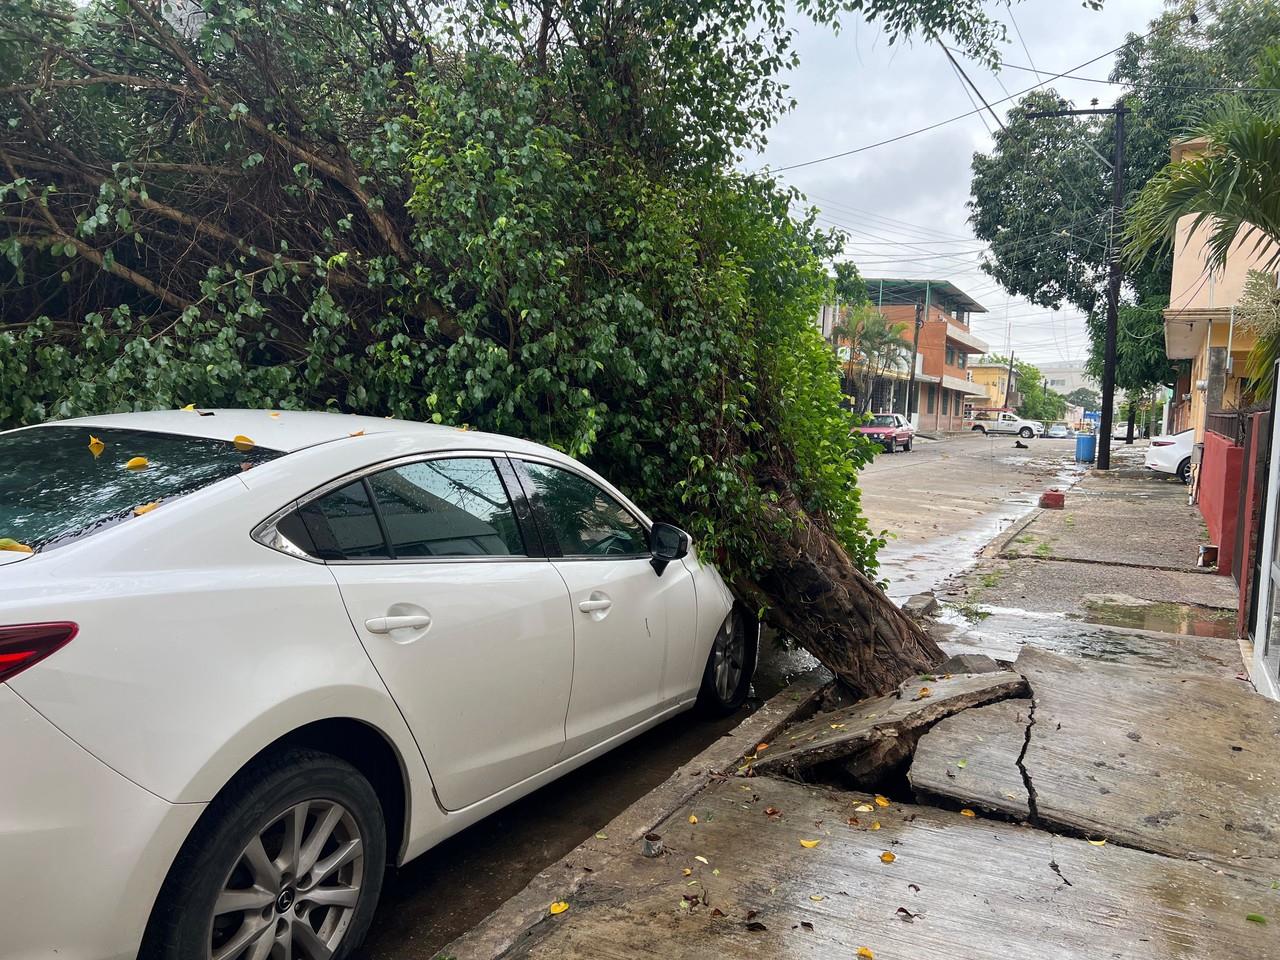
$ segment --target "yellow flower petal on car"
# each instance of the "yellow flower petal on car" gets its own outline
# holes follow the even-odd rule
[[[862,960],[874,960],[874,954],[867,946],[861,946],[857,951],[857,957],[862,958]]]
[[[156,508],[159,504],[158,502],[151,502],[134,507],[133,512],[136,515],[140,516],[150,512]]]
[[[126,469],[133,470],[141,470],[149,467],[149,461],[146,457],[136,456],[127,461],[125,465]]]
[[[25,544],[20,543],[11,538],[0,538],[0,551],[4,551],[22,553],[34,553],[34,549]]]
[[[880,856],[881,861],[886,864],[893,863],[896,859],[896,855],[889,851],[885,851]]]
[[[549,913],[552,915],[558,915],[568,910],[569,908],[569,903],[562,901],[558,901],[551,904],[549,908]]]
[[[807,849],[811,849],[817,847],[821,841],[820,839],[800,839],[799,842],[801,846]]]
[[[881,795],[875,795],[874,801],[877,806],[886,807],[890,805],[891,801]]]
[[[359,430],[350,433],[349,436],[352,437],[359,437],[364,435],[364,430]]]
[[[279,418],[281,415],[279,411],[271,411],[269,414],[270,417],[275,418]]]
[[[233,439],[233,444],[238,451],[247,452],[255,447],[254,441],[249,437],[242,435],[236,435]]]
[[[89,450],[95,459],[100,456],[105,449],[105,443],[95,436],[90,435],[88,446]]]
[[[194,403],[189,403],[189,404],[181,408],[184,411],[191,412],[195,412],[197,408]]]

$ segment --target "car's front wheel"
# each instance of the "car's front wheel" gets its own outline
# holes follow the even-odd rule
[[[380,893],[386,861],[386,834],[382,808],[373,787],[354,767],[337,757],[312,750],[294,749],[252,763],[213,801],[181,851],[164,883],[149,927],[143,956],[157,960],[263,960],[282,956],[299,960],[341,960],[359,945],[369,926]]]
[[[905,442],[903,448],[904,452],[909,452],[912,450],[913,438],[908,438]]]
[[[700,711],[713,716],[723,716],[735,712],[746,701],[757,660],[759,633],[759,623],[736,603],[717,633],[705,667],[698,699]]]
[[[1019,435],[1024,439],[1031,439],[1034,435],[1034,431],[1032,428],[1023,426],[1019,431]]]

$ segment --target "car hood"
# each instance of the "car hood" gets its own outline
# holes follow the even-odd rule
[[[34,554],[5,550],[0,550],[0,566],[7,564],[16,562],[25,559]]]

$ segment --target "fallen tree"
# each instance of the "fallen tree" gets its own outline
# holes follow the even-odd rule
[[[793,60],[783,3],[770,0],[473,1],[450,6],[367,0],[321,7],[299,0],[158,5],[142,0],[87,5],[0,2],[0,291],[3,302],[0,426],[94,411],[186,404],[321,407],[431,420],[530,436],[590,461],[658,515],[688,528],[745,599],[862,694],[881,693],[940,659],[938,648],[888,600],[874,580],[878,537],[859,513],[856,472],[872,453],[840,408],[834,357],[811,323],[826,290],[834,239],[790,213],[796,195],[767,176],[731,172],[788,102],[778,73]],[[989,51],[993,27],[968,0],[920,13],[907,1],[802,4],[820,22],[863,7],[899,35],[921,26]]]

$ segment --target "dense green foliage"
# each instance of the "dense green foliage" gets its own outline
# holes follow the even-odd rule
[[[1066,399],[1068,403],[1081,407],[1088,411],[1097,411],[1100,407],[1101,398],[1099,392],[1087,387],[1079,387],[1067,394]]]
[[[527,435],[589,460],[659,516],[685,525],[743,587],[770,561],[769,539],[788,535],[775,503],[795,503],[869,572],[879,542],[859,513],[856,470],[871,454],[841,409],[836,362],[812,321],[831,284],[823,265],[837,252],[828,236],[787,214],[793,196],[773,180],[730,173],[733,162],[789,104],[779,74],[795,61],[781,0],[403,3],[373,0],[326,8],[299,0],[217,0],[172,10],[144,0],[75,5],[44,0],[0,0],[0,291],[6,307],[0,333],[0,426],[91,412],[196,404],[331,409],[397,416]],[[995,29],[975,1],[920,6],[901,0],[803,0],[798,10],[824,23],[849,10],[877,18],[897,37],[924,26],[989,57]]]
[[[1091,366],[1100,367],[1109,239],[1112,173],[1107,164],[1114,152],[1114,121],[1109,117],[1026,118],[1028,111],[1056,109],[1064,105],[1051,87],[1028,94],[1010,114],[1007,129],[997,132],[993,151],[974,155],[970,210],[976,236],[990,244],[991,253],[984,267],[1006,290],[1055,309],[1066,302],[1091,315]],[[1280,39],[1280,7],[1270,0],[1212,0],[1196,5],[1197,17],[1191,17],[1185,4],[1174,4],[1152,23],[1148,34],[1131,36],[1118,55],[1110,79],[1120,82],[1126,108],[1126,209],[1169,159],[1169,143],[1181,137],[1220,97],[1223,88],[1252,84],[1258,54]],[[1167,249],[1152,247],[1127,263],[1125,299],[1139,306],[1168,301],[1172,259]],[[1149,314],[1131,314],[1118,339],[1120,365],[1143,376],[1123,386],[1140,387],[1170,381],[1168,363],[1148,363]],[[1254,104],[1267,94],[1251,89],[1240,96]]]

